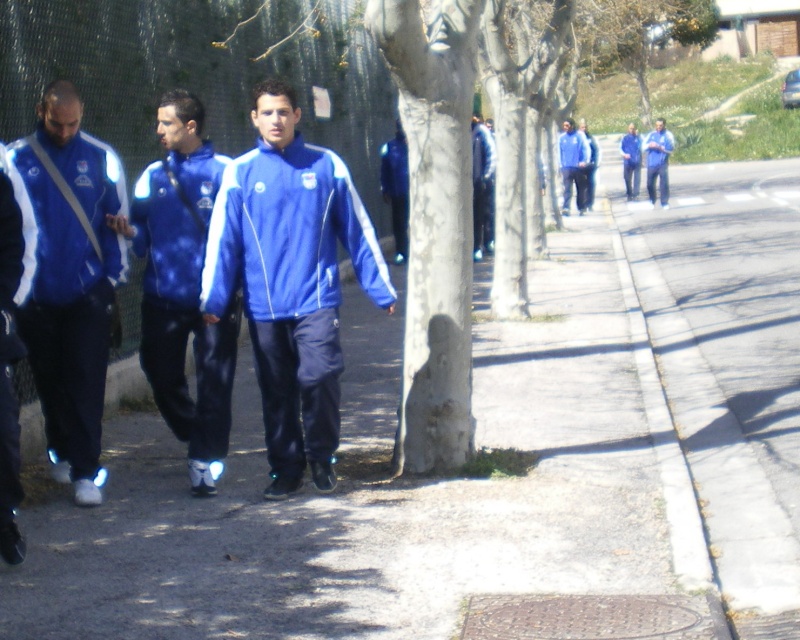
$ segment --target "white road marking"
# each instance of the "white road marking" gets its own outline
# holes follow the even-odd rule
[[[689,198],[681,198],[677,199],[677,203],[682,207],[687,206],[694,206],[698,205],[705,204],[704,198],[700,197],[691,197]]]

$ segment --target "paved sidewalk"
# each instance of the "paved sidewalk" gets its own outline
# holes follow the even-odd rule
[[[0,637],[19,640],[237,638],[415,640],[624,637],[725,638],[709,591],[708,564],[687,475],[683,475],[658,394],[650,352],[612,220],[601,213],[566,220],[568,231],[548,235],[552,260],[535,265],[530,274],[532,322],[477,322],[474,328],[474,407],[478,447],[512,448],[540,456],[528,476],[501,480],[388,478],[399,397],[403,315],[389,317],[374,307],[354,284],[346,287],[342,321],[347,370],[343,378],[343,433],[339,491],[332,497],[317,496],[309,486],[302,495],[279,505],[261,500],[268,479],[258,396],[249,344],[242,347],[236,382],[234,439],[218,498],[201,500],[190,497],[184,451],[155,413],[128,413],[107,421],[104,444],[110,475],[106,505],[86,511],[72,506],[70,489],[35,481],[37,501],[25,508],[19,521],[29,543],[29,559],[16,571],[0,565]],[[674,611],[697,611],[680,635],[624,635],[632,602],[665,624],[652,633],[681,630]],[[476,264],[476,319],[485,319],[492,264]],[[583,623],[557,616],[567,601],[582,603]],[[611,602],[609,620],[586,621]],[[403,290],[404,269],[391,267],[395,283]],[[521,613],[514,622],[502,616],[511,603]],[[542,614],[541,603],[554,597],[560,605]],[[606,636],[590,629],[603,623]]]

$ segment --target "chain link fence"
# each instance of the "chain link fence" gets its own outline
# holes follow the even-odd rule
[[[269,75],[282,75],[298,89],[303,115],[299,127],[308,141],[332,148],[347,162],[361,196],[371,214],[379,237],[391,233],[390,214],[379,193],[379,151],[381,144],[393,136],[397,97],[376,47],[361,26],[362,2],[351,0],[163,0],[2,0],[3,19],[0,23],[0,141],[10,142],[30,133],[36,125],[34,107],[45,85],[56,78],[73,79],[83,94],[85,113],[82,128],[112,145],[124,162],[129,191],[145,166],[162,154],[155,135],[155,113],[161,93],[180,86],[199,95],[207,109],[205,132],[219,152],[234,157],[253,147],[256,134],[250,120],[252,85]],[[123,346],[111,356],[118,360],[138,350],[143,262],[131,255],[130,281],[119,293],[124,332]],[[24,364],[18,368],[18,388],[23,404],[36,398],[30,373]],[[313,86],[327,89],[331,104],[330,118],[322,118],[314,111]],[[275,44],[274,52],[262,60],[254,60]],[[236,33],[225,48],[212,45],[229,38]]]

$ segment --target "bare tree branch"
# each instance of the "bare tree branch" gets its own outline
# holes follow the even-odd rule
[[[276,50],[302,33],[308,33],[315,37],[319,37],[320,33],[314,26],[319,18],[322,0],[318,0],[317,2],[297,27],[288,35],[276,43],[269,46],[260,56],[250,59],[254,62],[264,60]],[[229,44],[236,36],[238,31],[245,26],[257,19],[260,14],[266,9],[269,4],[270,0],[266,0],[259,8],[254,15],[243,21],[238,23],[231,35],[224,41],[218,41],[212,42],[212,46],[219,48],[228,48]]]

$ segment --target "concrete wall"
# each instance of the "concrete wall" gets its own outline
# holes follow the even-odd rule
[[[732,29],[719,30],[719,39],[711,46],[701,53],[703,60],[709,61],[722,56],[729,56],[735,60],[739,60],[746,56],[753,55],[756,50],[756,27],[755,23],[747,23],[743,31],[739,31]]]

